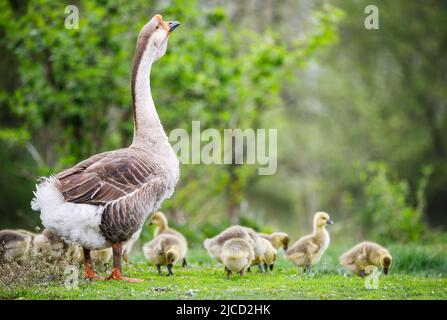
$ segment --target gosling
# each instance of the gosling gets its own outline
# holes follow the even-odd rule
[[[264,255],[264,270],[266,270],[266,272],[269,268],[271,272],[272,270],[273,272],[274,264],[276,262],[277,256],[277,250],[272,244],[272,243],[265,239],[261,239],[264,240],[266,243],[266,247],[267,249]]]
[[[390,267],[392,263],[392,257],[388,250],[376,243],[372,242],[366,242],[366,241],[358,244],[343,254],[339,259],[341,264],[345,269],[351,273],[363,277],[367,275],[366,270],[368,266],[375,266],[383,269],[384,274],[387,275]]]
[[[244,275],[246,270],[251,264],[255,257],[253,246],[246,240],[240,238],[228,239],[224,244],[222,248],[221,259],[227,273],[227,279],[229,279],[231,274],[235,273],[239,273],[240,275]]]
[[[289,240],[290,242],[289,237],[287,233],[281,232],[275,232],[271,234],[259,233],[258,235],[263,238],[268,240],[272,244],[275,249],[283,248],[284,250],[288,250]]]
[[[169,227],[167,219],[165,215],[161,212],[154,212],[151,216],[150,220],[150,224],[152,225],[156,225],[156,228],[154,233],[154,237],[155,237],[162,234],[170,234],[179,238],[179,239],[182,243],[182,246],[187,249],[187,241],[185,237],[179,232]],[[186,257],[186,251],[182,261],[182,265],[184,268],[187,264]]]
[[[265,253],[266,249],[266,245],[261,240],[261,238],[253,229],[237,225],[228,228],[216,236],[210,239],[206,239],[203,244],[207,250],[210,256],[222,264],[222,254],[223,246],[226,241],[230,239],[242,239],[248,241],[253,248],[255,256],[258,260],[258,266],[261,272],[264,272],[261,262]]]
[[[168,276],[173,275],[172,267],[179,261],[185,259],[186,253],[186,248],[183,242],[178,237],[171,234],[160,234],[151,241],[147,243],[143,247],[143,252],[145,257],[150,264],[156,265],[159,275],[163,275],[161,268],[162,265],[166,265],[168,272]]]
[[[34,252],[45,257],[48,260],[52,261],[57,260],[63,257],[66,252],[75,252],[74,248],[66,244],[56,233],[46,227],[42,232],[35,237],[33,241],[33,248]]]
[[[304,267],[304,271],[308,270],[310,272],[312,266],[318,263],[324,253],[328,247],[330,242],[329,234],[325,227],[333,223],[328,213],[322,212],[317,212],[314,216],[313,229],[313,233],[303,237],[294,243],[291,248],[286,251],[285,258],[300,267]]]
[[[0,230],[0,262],[9,262],[25,257],[28,253],[31,247],[32,241],[32,236],[26,232],[22,232],[21,230]]]

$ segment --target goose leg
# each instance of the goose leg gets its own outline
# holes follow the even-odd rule
[[[102,278],[96,275],[93,266],[90,253],[90,249],[83,248],[84,262],[84,276],[89,280],[101,280]]]
[[[121,260],[122,254],[122,244],[120,243],[114,243],[113,245],[112,243],[113,259],[113,267],[111,276],[108,277],[108,280],[121,280],[131,282],[143,282],[143,279],[130,278],[122,276]]]

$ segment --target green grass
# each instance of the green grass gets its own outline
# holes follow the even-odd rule
[[[0,298],[9,299],[447,299],[447,258],[445,245],[423,246],[414,246],[397,245],[389,246],[395,261],[388,277],[380,276],[379,288],[375,290],[365,289],[364,280],[358,277],[346,277],[337,263],[337,258],[343,248],[330,248],[320,264],[314,268],[312,275],[303,273],[280,257],[273,272],[261,275],[254,267],[252,272],[245,276],[233,276],[229,281],[225,278],[223,267],[210,259],[204,250],[197,248],[190,251],[188,268],[175,267],[173,277],[162,277],[157,274],[154,267],[147,266],[140,253],[133,257],[133,264],[125,269],[126,275],[145,279],[144,283],[132,283],[109,281],[99,281],[91,282],[80,280],[78,289],[67,290],[62,284],[56,283],[41,284],[32,286],[17,286],[10,288],[0,287]]]

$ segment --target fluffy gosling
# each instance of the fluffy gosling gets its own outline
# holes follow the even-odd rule
[[[227,279],[229,279],[232,273],[240,273],[240,275],[244,275],[246,270],[251,264],[255,257],[253,246],[247,240],[239,238],[235,238],[227,240],[224,244],[222,248],[221,259],[227,273]]]
[[[313,229],[313,233],[303,237],[294,243],[291,248],[286,251],[285,258],[298,266],[304,267],[304,271],[308,270],[311,271],[311,266],[319,262],[320,259],[328,247],[330,242],[329,234],[325,227],[329,224],[333,224],[333,222],[328,214],[324,212],[317,212],[314,216]]]
[[[187,241],[185,237],[179,232],[174,229],[170,228],[166,217],[162,212],[155,212],[151,215],[150,219],[150,223],[152,226],[152,224],[156,225],[156,228],[154,233],[154,237],[163,234],[170,234],[179,238],[179,239],[182,243],[182,246],[187,249]],[[186,252],[182,261],[182,265],[184,268],[187,264],[186,257]]]
[[[362,277],[366,276],[366,268],[372,265],[383,269],[384,274],[387,275],[390,267],[392,263],[392,257],[388,250],[376,243],[372,242],[366,242],[366,241],[358,244],[343,254],[339,259],[340,263],[345,269],[351,273]]]
[[[185,259],[186,252],[186,248],[182,242],[178,237],[171,234],[160,234],[151,241],[147,243],[143,246],[143,252],[145,257],[149,263],[156,265],[159,275],[163,275],[161,270],[161,266],[166,264],[168,272],[168,276],[173,275],[172,267],[179,261]]]
[[[287,233],[281,232],[275,232],[271,234],[269,234],[259,233],[258,235],[263,238],[268,240],[272,244],[275,249],[284,248],[282,249],[286,250],[288,249],[289,241],[289,237]]]
[[[267,248],[265,244],[253,229],[237,225],[236,226],[232,226],[223,231],[215,237],[205,240],[203,244],[206,249],[211,257],[218,261],[222,263],[222,252],[223,246],[226,241],[230,239],[242,239],[248,241],[253,248],[255,256],[259,261],[258,265],[261,272],[264,272],[261,262]]]
[[[46,228],[39,234],[34,238],[33,243],[33,249],[35,253],[42,255],[47,259],[53,261],[62,258],[67,251],[71,253],[75,251],[70,249],[71,246],[67,245],[56,233]]]
[[[29,251],[31,247],[33,237],[29,234],[20,230],[0,230],[0,262],[9,262],[24,257]]]
[[[264,255],[264,269],[266,270],[270,269],[270,271],[273,271],[275,260],[276,262],[277,256],[277,250],[272,244],[272,243],[265,239],[261,239],[266,242],[266,245],[267,249]]]

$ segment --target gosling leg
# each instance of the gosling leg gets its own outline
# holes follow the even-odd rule
[[[184,258],[182,262],[182,267],[186,267],[188,265],[187,262],[186,258]]]
[[[161,269],[161,265],[157,264],[156,266],[157,268],[158,274],[161,276],[163,276]]]
[[[173,274],[172,268],[174,266],[172,264],[168,264],[167,267],[168,272],[168,276],[174,275]]]

